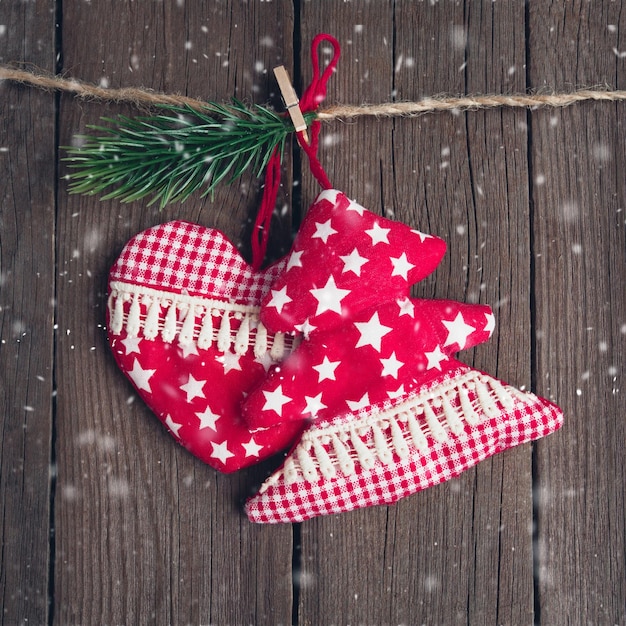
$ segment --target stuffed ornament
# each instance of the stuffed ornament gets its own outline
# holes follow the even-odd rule
[[[555,431],[563,422],[559,408],[530,393],[524,393],[454,359],[454,353],[488,340],[496,323],[488,306],[410,298],[409,287],[434,272],[446,249],[442,240],[375,215],[333,189],[317,157],[321,125],[316,113],[339,57],[339,43],[323,33],[312,42],[313,79],[299,102],[284,70],[276,73],[290,119],[259,106],[249,110],[242,104],[166,107],[158,114],[137,120],[121,117],[116,128],[99,127],[100,137],[84,139],[72,154],[74,192],[99,193],[129,201],[149,195],[162,204],[185,199],[198,190],[208,194],[221,181],[234,180],[249,167],[265,171],[264,195],[253,229],[251,266],[220,231],[176,220],[139,233],[127,244],[109,275],[108,338],[117,364],[177,441],[218,471],[232,472],[292,446],[284,463],[248,502],[245,511],[253,522],[289,522],[390,502],[451,478],[493,454]],[[281,155],[289,132],[294,132],[323,191],[305,218],[289,257],[261,271],[280,180]],[[335,52],[321,72],[317,47],[326,41]]]
[[[241,419],[240,404],[245,395],[263,380],[271,363],[280,359],[293,348],[294,338],[267,332],[258,315],[260,302],[284,267],[284,260],[257,272],[245,262],[230,241],[219,231],[182,221],[175,221],[150,228],[131,239],[110,271],[109,282],[108,337],[116,361],[146,403],[165,425],[175,439],[201,460],[222,472],[232,472],[257,462],[288,447],[304,427],[295,421],[252,432]]]
[[[108,336],[117,363],[144,400],[178,442],[203,461],[222,472],[232,472],[255,463],[289,447],[305,427],[300,420],[250,430],[241,417],[241,402],[264,378],[271,363],[281,360],[298,343],[293,334],[269,333],[259,319],[259,306],[270,285],[284,270],[285,260],[261,270],[280,182],[282,152],[288,134],[303,124],[302,134],[306,134],[305,118],[290,111],[292,121],[259,105],[250,110],[236,100],[230,105],[208,104],[200,110],[168,106],[158,115],[140,119],[119,118],[117,128],[95,127],[105,134],[82,140],[80,147],[72,151],[74,191],[93,194],[107,190],[105,197],[129,201],[152,195],[152,202],[183,201],[200,188],[209,194],[221,180],[234,180],[248,168],[265,169],[264,193],[251,236],[252,262],[249,266],[221,232],[179,220],[159,225],[135,236],[125,247],[109,275]],[[324,97],[327,83],[339,58],[339,42],[327,35],[317,35],[312,44],[313,80],[302,99],[301,106],[308,122]],[[328,41],[336,52],[322,73],[319,68],[318,45]],[[311,150],[316,150],[320,124],[318,120],[311,125]]]
[[[266,523],[293,522],[367,506],[392,503],[405,496],[454,477],[484,459],[506,449],[548,434],[559,428],[563,417],[557,406],[530,393],[524,393],[454,359],[455,353],[488,340],[494,328],[494,317],[488,306],[409,298],[409,286],[432,272],[446,249],[443,241],[375,215],[335,190],[323,191],[305,218],[283,272],[263,298],[260,321],[272,332],[302,331],[306,339],[247,397],[242,410],[251,428],[268,428],[279,424],[308,422],[306,430],[283,464],[263,485],[259,493],[245,507],[250,521]]]

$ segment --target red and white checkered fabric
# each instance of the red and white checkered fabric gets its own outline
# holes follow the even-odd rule
[[[284,262],[273,265],[268,271],[256,272],[248,265],[230,241],[223,236],[216,236],[217,231],[184,221],[173,221],[156,226],[136,235],[124,248],[110,274],[110,281],[130,282],[168,291],[186,292],[190,295],[205,295],[235,303],[257,305],[268,290],[270,285],[283,268]]]
[[[267,332],[259,322],[258,311],[261,300],[284,267],[284,260],[256,273],[243,259],[234,246],[221,232],[182,221],[175,221],[147,229],[129,241],[111,270],[109,283],[108,338],[115,359],[138,393],[177,441],[196,456],[219,471],[231,472],[256,463],[289,447],[302,430],[302,425],[291,423],[252,432],[241,418],[240,403],[247,393],[261,382],[271,364],[281,359],[290,348],[291,339]]]
[[[450,381],[463,377],[468,388],[479,383],[499,390],[500,397],[512,400],[507,409],[498,398],[493,397],[492,413],[497,408],[496,416],[488,417],[472,390],[469,394],[480,421],[474,425],[465,422],[461,431],[454,434],[441,411],[437,411],[437,419],[446,432],[435,438],[422,412],[409,427],[406,408],[370,413],[368,417],[346,416],[332,424],[313,424],[289,455],[282,467],[264,483],[259,493],[246,503],[246,512],[250,520],[257,523],[299,522],[321,515],[335,514],[369,506],[391,504],[405,497],[453,478],[485,459],[507,449],[550,434],[562,426],[562,413],[558,407],[530,393],[523,393],[481,373],[475,381],[467,380],[475,370],[460,368],[452,377],[421,392],[425,397],[425,402],[431,402],[438,385],[447,386],[445,393],[450,394]],[[338,455],[336,440],[342,438],[343,452],[347,452],[352,462],[348,463]],[[459,398],[449,403],[454,409],[461,410]],[[352,444],[355,436],[363,443],[359,450]],[[411,399],[414,407],[419,407],[419,394]],[[378,434],[365,424],[378,423]],[[364,467],[359,457],[369,458],[369,467]],[[317,474],[316,478],[308,479],[303,476],[304,472]],[[340,432],[351,433],[348,437],[341,437]]]

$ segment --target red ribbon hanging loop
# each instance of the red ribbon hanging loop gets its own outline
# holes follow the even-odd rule
[[[329,34],[318,34],[313,40],[311,47],[311,57],[313,69],[313,76],[310,84],[304,92],[300,101],[300,108],[303,113],[315,111],[326,97],[326,86],[336,67],[339,59],[341,50],[339,42]],[[268,163],[266,171],[263,198],[254,224],[252,236],[252,268],[258,271],[261,267],[266,254],[271,220],[280,185],[281,165],[281,155],[277,147],[273,153]],[[296,133],[297,141],[307,156],[312,174],[324,189],[330,189],[332,186],[326,174],[317,157],[321,124],[318,120],[314,120],[309,128],[311,140],[307,141],[306,131]],[[320,73],[320,67],[318,49],[323,42],[328,42],[332,45],[334,52],[333,56],[324,71]]]
[[[312,81],[305,91],[300,101],[300,107],[303,112],[308,112],[316,110],[325,98],[327,82],[334,72],[340,57],[341,50],[339,42],[329,34],[319,34],[314,39],[311,46],[311,55],[313,71]],[[323,189],[330,189],[332,186],[317,156],[321,126],[320,120],[314,120],[310,127],[310,139],[308,143],[304,132],[295,133],[298,141],[308,158],[311,172]],[[334,53],[330,61],[320,76],[320,67],[318,49],[323,42],[327,42],[332,45]]]
[[[257,214],[253,229],[251,242],[252,248],[252,266],[255,271],[259,271],[265,257],[267,248],[272,216],[276,201],[280,185],[281,171],[281,156],[277,146],[268,162],[265,176],[264,189],[261,205]]]

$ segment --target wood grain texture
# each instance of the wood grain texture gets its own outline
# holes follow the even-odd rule
[[[623,174],[626,161],[624,126],[626,113],[623,107],[586,105],[567,110],[535,112],[532,117],[532,156],[536,289],[537,385],[540,393],[557,398],[565,411],[566,423],[560,434],[537,443],[536,467],[538,603],[541,623],[577,623],[583,615],[586,623],[617,624],[626,622],[626,525],[624,503],[626,471],[623,460],[626,424],[623,396],[624,359],[626,335],[626,252],[625,221],[626,191]],[[550,86],[558,90],[585,84],[607,84],[620,90],[626,83],[626,68],[619,54],[626,25],[623,3],[603,3],[599,6],[579,2],[530,6],[529,74],[531,87]]]
[[[375,624],[387,623],[392,602],[392,588],[386,581],[387,573],[384,568],[386,546],[384,540],[388,514],[386,508],[376,508],[307,521],[301,527],[301,567],[298,615],[300,624],[323,625],[334,623]],[[301,58],[303,85],[307,85],[311,76],[310,42],[318,32],[329,32],[342,43],[342,53],[337,72],[329,82],[327,104],[338,102],[387,101],[393,89],[392,56],[393,34],[393,17],[390,3],[380,2],[351,4],[310,1],[301,4]],[[357,124],[345,124],[338,122],[323,128],[319,156],[332,184],[374,212],[382,212],[381,183],[391,155],[391,136],[384,126],[373,120]],[[321,188],[311,177],[306,161],[303,157],[302,169],[303,191],[303,207],[310,205]],[[322,50],[321,60],[329,60],[329,55]]]
[[[311,584],[302,589],[300,610],[306,624],[332,624],[339,614],[346,623],[459,623],[526,623],[533,611],[531,449],[527,447],[490,460],[455,480],[386,508],[322,521],[303,527],[303,569],[309,567]],[[473,365],[522,386],[530,384],[530,257],[526,112],[499,112],[427,116],[412,120],[380,120],[368,126],[357,124],[342,129],[342,140],[328,157],[322,154],[332,182],[372,209],[444,238],[449,244],[447,256],[435,274],[414,289],[417,295],[496,304],[500,330],[489,343],[462,357]],[[372,85],[383,99],[413,100],[443,92],[453,94],[524,90],[524,9],[521,4],[380,2],[359,11],[334,4],[331,14],[328,4],[304,3],[302,17],[303,41],[326,23],[339,24],[340,39],[351,39],[334,87],[347,102],[360,103],[370,98]],[[368,52],[366,66],[359,55],[358,76],[368,75],[365,91],[350,64],[355,40]]]
[[[60,98],[56,131],[55,96],[0,82],[0,599],[2,623],[219,624],[626,624],[626,500],[624,380],[626,329],[626,109],[623,104],[583,104],[564,110],[496,111],[426,115],[409,120],[336,121],[323,127],[320,157],[332,183],[368,208],[445,238],[449,251],[438,270],[414,289],[415,295],[494,305],[498,323],[493,340],[461,355],[469,363],[518,386],[530,387],[564,407],[565,428],[543,441],[495,456],[455,480],[387,506],[287,526],[265,527],[250,524],[241,513],[241,502],[280,459],[228,477],[213,471],[176,445],[120,374],[108,349],[104,330],[107,272],[127,240],[140,230],[179,217],[223,230],[250,259],[249,235],[262,190],[252,173],[208,199],[195,198],[161,212],[143,201],[126,205],[67,195],[62,147],[102,116],[138,113],[131,108]],[[440,94],[513,93],[529,89],[562,91],[601,84],[626,89],[624,0],[499,2],[256,0],[149,2],[132,1],[64,2],[0,2],[0,62],[25,61],[55,71],[55,21],[60,25],[61,67],[67,75],[112,86],[141,86],[218,101],[236,96],[250,102],[279,104],[270,68],[282,62],[304,87],[311,78],[309,43],[319,31],[336,35],[344,50],[325,103],[377,103]],[[285,181],[272,229],[270,257],[283,255],[291,242],[291,159],[285,160]],[[305,211],[319,190],[305,163],[294,171]],[[50,458],[59,461],[55,492],[50,490]]]
[[[528,386],[531,378],[530,269],[530,251],[526,113],[521,111],[497,111],[435,116],[415,125],[397,123],[394,146],[397,155],[393,203],[401,207],[404,198],[410,199],[408,208],[398,211],[398,218],[422,228],[422,219],[427,218],[427,228],[448,241],[448,255],[433,276],[433,285],[418,286],[418,293],[433,297],[490,304],[496,313],[497,329],[489,342],[459,356],[471,365],[519,386]],[[414,572],[422,572],[420,581],[413,573],[413,598],[426,588],[428,601],[418,608],[408,605],[408,623],[429,622],[434,611],[438,623],[456,623],[466,614],[468,623],[526,623],[532,614],[533,594],[531,517],[531,447],[525,446],[488,459],[456,480],[419,495],[398,506],[396,527],[432,528],[431,534],[421,533],[422,549],[407,552],[404,581]],[[501,93],[524,90],[524,13],[522,3],[470,2],[432,6],[397,3],[397,58],[414,59],[416,68],[399,66],[396,81],[399,99],[412,100],[442,91],[446,93]],[[419,187],[416,194],[406,171],[415,171]],[[440,60],[433,65],[421,63],[423,59]],[[453,595],[442,593],[445,588],[456,589]]]
[[[53,414],[54,228],[55,100],[52,96],[0,83],[0,547],[0,624],[46,623],[48,616],[48,574],[49,566],[50,482],[54,469],[50,468]],[[26,61],[53,72],[55,59],[54,32],[54,2],[43,1],[31,3],[12,3],[0,6],[0,22],[4,29],[0,42],[0,63]]]
[[[116,367],[106,345],[104,329],[107,272],[129,237],[157,223],[178,217],[220,229],[236,243],[246,242],[246,223],[255,214],[258,198],[252,173],[239,184],[221,188],[212,199],[194,199],[161,212],[143,202],[124,205],[61,193],[58,227],[59,289],[59,463],[55,616],[57,623],[288,623],[291,618],[291,528],[254,527],[242,516],[240,501],[268,468],[258,468],[233,476],[220,475],[196,460],[176,444],[136,396]],[[135,2],[64,3],[64,66],[83,79],[116,86],[133,85],[224,101],[234,96],[249,101],[266,102],[270,81],[266,69],[278,62],[291,64],[292,8],[287,2],[259,3],[141,3]],[[132,111],[99,104],[82,104],[64,97],[61,112],[61,145],[102,116]],[[115,45],[103,35],[103,26],[116,24]]]

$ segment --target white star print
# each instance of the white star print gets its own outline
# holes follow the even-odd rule
[[[425,352],[428,361],[427,364],[427,369],[431,369],[435,368],[441,371],[441,362],[448,359],[448,356],[443,353],[439,345],[437,345],[435,349],[431,352]]]
[[[330,276],[324,287],[310,290],[311,295],[318,301],[318,305],[315,315],[328,311],[332,311],[340,314],[342,313],[341,304],[341,300],[350,294],[350,290],[343,289],[339,289],[336,285],[334,277]]]
[[[390,257],[390,260],[393,266],[391,276],[400,276],[406,280],[408,280],[408,272],[416,266],[408,262],[406,254],[404,252],[397,258]]]
[[[359,348],[370,345],[377,351],[380,353],[382,337],[391,332],[392,328],[384,326],[380,322],[378,312],[375,312],[368,322],[357,322],[354,324],[357,328],[360,334],[360,337],[355,347]]]
[[[226,440],[220,444],[216,444],[215,442],[211,442],[213,450],[210,456],[220,461],[225,464],[228,459],[235,456],[233,453],[228,450],[227,444],[227,440]]]
[[[280,315],[285,304],[292,302],[292,298],[287,295],[287,286],[285,286],[279,290],[271,290],[271,298],[267,305],[269,307],[275,307]]]
[[[409,317],[414,318],[415,310],[415,306],[409,298],[405,298],[404,300],[397,300],[397,303],[400,309],[399,317],[406,315],[411,316]]]
[[[422,243],[427,239],[432,238],[432,235],[427,234],[423,233],[422,232],[415,229],[411,229],[413,233],[417,235],[420,239],[421,244]]]
[[[288,271],[292,268],[297,267],[302,267],[301,256],[302,258],[303,251],[295,251],[291,253],[291,254],[287,263],[286,270],[284,271]]]
[[[302,333],[307,339],[312,331],[313,332],[317,327],[311,324],[308,318],[301,324],[295,325],[295,329]]]
[[[166,416],[165,423],[166,425],[173,434],[178,438],[180,438],[179,431],[183,424],[179,424],[173,421],[172,417],[169,415]]]
[[[361,269],[364,264],[368,262],[368,259],[359,255],[357,248],[354,248],[350,254],[338,257],[344,262],[344,267],[341,273],[352,272],[357,276],[360,277],[361,273]]]
[[[358,411],[368,407],[371,404],[369,398],[367,391],[359,401],[355,401],[345,400],[351,411]]]
[[[264,355],[256,357],[254,361],[262,366],[266,372],[270,370],[269,369],[274,363],[269,350],[264,353]]]
[[[205,428],[209,428],[217,432],[216,424],[217,420],[219,420],[221,416],[213,412],[208,405],[204,412],[196,412],[195,415],[200,419],[200,424],[198,429],[201,430]]]
[[[305,396],[306,406],[303,411],[303,415],[309,414],[314,417],[323,409],[328,407],[321,402],[322,393],[320,392],[316,397]]]
[[[319,377],[318,380],[318,384],[326,379],[332,380],[336,380],[335,371],[339,365],[341,361],[331,362],[326,355],[322,363],[318,365],[313,367],[318,373]]]
[[[128,375],[139,390],[144,390],[152,393],[149,381],[156,371],[156,369],[143,369],[136,358],[135,358],[132,371],[128,371]]]
[[[443,347],[458,343],[460,349],[463,349],[469,335],[476,330],[473,326],[466,324],[461,313],[459,312],[454,320],[448,321],[442,320],[448,331],[448,336]]]
[[[136,353],[140,354],[139,345],[142,339],[138,337],[133,338],[127,337],[119,342],[124,345],[126,355],[133,354],[131,353]]]
[[[399,369],[405,364],[398,360],[394,351],[389,358],[385,359],[380,359],[383,369],[381,376],[391,376],[397,379]]]
[[[395,391],[390,391],[392,390],[387,391],[387,394],[390,399],[396,399],[404,395],[405,393],[404,385],[402,385]]]
[[[485,328],[484,326],[483,331],[487,332],[491,335],[493,332],[495,328],[495,316],[491,313],[485,313],[486,321]]]
[[[179,348],[182,352],[184,359],[191,355],[199,355],[197,350],[197,346],[195,342],[191,342],[184,345],[179,344]]]
[[[190,402],[197,397],[205,398],[202,388],[207,381],[205,380],[196,380],[191,373],[189,376],[188,382],[180,386],[180,389],[186,392],[187,396],[187,402]]]
[[[337,190],[333,189],[329,189],[322,192],[318,198],[318,202],[324,200],[332,204],[332,205],[336,205],[338,201],[338,197],[342,194]]]
[[[231,371],[231,370],[242,371],[240,360],[240,356],[229,351],[224,353],[223,357],[219,357],[216,359],[223,364],[225,374]]]
[[[388,238],[388,234],[390,231],[390,229],[380,227],[377,221],[372,228],[365,231],[370,237],[372,240],[372,245],[376,245],[379,243],[384,243],[389,244]]]
[[[323,223],[315,222],[316,232],[312,236],[312,238],[319,238],[326,244],[330,236],[337,233],[337,231],[331,227],[331,219],[330,219]]]
[[[358,212],[357,213],[361,216],[363,216],[364,211],[364,207],[353,201],[352,200],[347,208],[347,210]]]
[[[242,443],[243,449],[244,447],[246,457],[254,456],[255,457],[259,457],[259,452],[264,446],[260,445],[255,442],[253,436],[248,443]]]
[[[282,417],[282,410],[283,406],[291,401],[291,398],[283,394],[282,389],[282,385],[279,385],[273,392],[263,391],[265,398],[265,403],[262,409],[263,411],[272,410]]]

